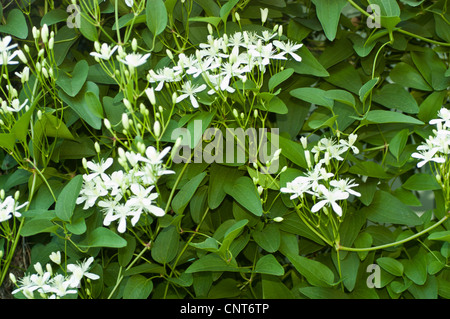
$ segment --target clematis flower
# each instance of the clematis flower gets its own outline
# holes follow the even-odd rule
[[[144,54],[144,55],[137,53],[131,53],[127,55],[126,55],[124,59],[120,58],[117,60],[128,66],[131,68],[136,68],[146,63],[148,58],[150,57],[150,53]]]
[[[94,259],[93,257],[89,257],[89,258],[81,263],[73,264],[68,264],[67,267],[68,272],[71,272],[72,274],[69,279],[69,287],[73,288],[78,287],[80,283],[82,278],[84,277],[88,278],[92,280],[96,280],[100,278],[97,274],[89,273],[88,271]]]
[[[278,48],[282,51],[282,55],[288,54],[298,62],[302,62],[302,59],[298,54],[294,53],[304,45],[302,44],[295,44],[290,41],[284,42],[282,42],[278,40],[274,40],[273,42],[274,46]]]
[[[194,108],[198,108],[199,106],[198,102],[196,98],[196,94],[201,92],[205,90],[207,85],[203,84],[199,86],[191,84],[191,81],[187,81],[182,85],[182,89],[180,91],[182,94],[177,97],[176,102],[178,103],[182,101],[187,98],[189,98],[191,103]]]
[[[340,190],[336,188],[332,190],[327,189],[324,185],[318,185],[318,191],[323,199],[318,202],[311,208],[311,212],[316,212],[323,208],[326,205],[330,205],[335,213],[340,216],[342,216],[342,209],[336,201],[348,199],[349,193]]]
[[[109,60],[114,53],[118,48],[118,45],[117,45],[112,48],[111,48],[109,44],[105,43],[103,43],[100,48],[99,52],[91,52],[90,55],[98,58],[104,60]]]

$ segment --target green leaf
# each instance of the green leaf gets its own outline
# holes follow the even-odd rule
[[[176,214],[182,214],[184,210],[187,206],[189,202],[206,175],[206,172],[202,172],[193,178],[183,186],[180,190],[175,196],[172,201],[172,208]]]
[[[348,295],[342,291],[337,289],[326,287],[303,287],[298,290],[304,295],[311,299],[320,299],[324,300],[333,299],[349,299]]]
[[[154,260],[162,264],[168,263],[174,259],[177,255],[180,238],[179,234],[175,226],[169,226],[169,227],[162,229],[155,241],[151,250],[151,255]]]
[[[396,158],[398,160],[404,149],[409,136],[409,131],[408,129],[404,129],[400,131],[390,140],[389,145],[389,150]]]
[[[446,90],[450,84],[450,78],[446,77],[445,75],[447,68],[445,64],[438,55],[433,49],[424,47],[422,52],[416,51],[411,51],[411,57],[416,67],[427,82],[435,91]]]
[[[26,237],[31,236],[42,233],[56,233],[57,229],[60,227],[47,218],[32,218],[28,220],[26,220],[20,232],[20,235]]]
[[[127,241],[117,234],[109,229],[104,227],[99,227],[88,233],[85,239],[81,241],[78,245],[83,248],[103,247],[112,248],[121,248],[127,246]]]
[[[151,293],[153,289],[153,282],[145,277],[141,275],[134,275],[129,278],[124,288],[123,299],[147,299]]]
[[[424,79],[417,69],[410,65],[404,62],[399,62],[392,70],[390,73],[390,78],[396,83],[402,86],[425,91],[432,91],[431,87]]]
[[[268,275],[262,274],[262,281],[263,299],[295,299],[294,295],[279,278],[278,276]]]
[[[234,7],[239,1],[240,0],[228,0],[220,9],[220,17],[225,24],[227,20],[229,15]]]
[[[11,131],[14,135],[19,141],[26,142],[27,137],[29,132],[29,127],[31,119],[31,117],[33,114],[35,108],[35,104],[33,104],[28,111],[23,114],[17,121],[14,125]]]
[[[11,133],[0,133],[0,147],[4,148],[10,151],[14,149],[14,147],[16,139],[15,135]]]
[[[436,177],[433,175],[423,173],[419,173],[413,175],[407,180],[403,183],[402,187],[409,190],[437,190],[441,189],[441,188],[440,184],[436,181]]]
[[[263,210],[262,206],[261,199],[253,182],[250,178],[246,176],[242,176],[236,180],[234,184],[230,185],[230,184],[225,185],[224,189],[226,193],[233,197],[237,202],[247,209],[252,213],[257,216],[261,216],[263,214]]]
[[[56,84],[68,95],[72,97],[76,96],[80,91],[85,83],[89,72],[89,67],[88,63],[84,60],[80,60],[75,66],[71,74],[67,74],[61,70],[56,80]]]
[[[226,193],[224,189],[224,185],[233,184],[236,179],[242,176],[242,172],[232,168],[222,165],[216,163],[212,163],[210,167],[210,174],[208,192],[208,204],[211,209],[217,209],[226,197]]]
[[[419,109],[418,118],[424,122],[428,123],[432,119],[436,118],[438,112],[444,103],[444,99],[446,99],[447,91],[437,91],[433,92],[427,96],[425,100],[421,103]]]
[[[280,232],[278,226],[275,224],[268,224],[260,231],[255,230],[251,233],[256,243],[262,248],[268,252],[273,253],[279,249],[281,240]]]
[[[146,5],[146,22],[149,29],[155,37],[160,34],[164,31],[167,25],[168,19],[167,11],[163,0],[147,0]]]
[[[210,24],[215,27],[217,28],[219,24],[222,20],[220,17],[190,17],[189,20],[191,22],[202,22]]]
[[[265,274],[279,276],[283,276],[284,274],[284,269],[272,254],[268,254],[260,258],[257,262],[255,268],[255,272]]]
[[[450,242],[450,231],[436,231],[438,232],[434,232],[428,236],[428,239],[431,240],[436,240],[441,241]]]
[[[224,238],[221,245],[219,249],[219,252],[225,259],[228,254],[227,253],[231,245],[234,240],[241,232],[246,225],[247,225],[248,221],[247,219],[243,219],[243,220],[238,221],[231,226],[226,232],[224,236]]]
[[[372,110],[367,113],[366,120],[369,122],[381,124],[386,123],[402,123],[409,124],[422,125],[425,123],[415,118],[401,113],[389,111],[381,110]]]
[[[425,254],[419,252],[411,259],[401,260],[404,266],[404,274],[417,285],[423,285],[426,281],[428,276],[426,258]]]
[[[332,41],[335,39],[340,17],[342,9],[346,6],[347,2],[346,0],[312,0],[312,1],[316,7],[317,16],[323,28],[325,34],[328,40]]]
[[[186,273],[192,273],[209,271],[212,272],[220,272],[224,271],[237,272],[245,272],[247,271],[238,267],[236,262],[233,258],[229,263],[223,259],[217,254],[208,254],[195,261],[186,269]]]
[[[376,90],[373,95],[373,101],[382,105],[390,109],[396,109],[401,111],[405,113],[416,114],[420,111],[417,103],[413,96],[401,86],[397,84],[385,84],[380,90]]]
[[[303,58],[300,63],[294,60],[287,60],[285,67],[294,69],[295,73],[301,74],[305,74],[314,76],[319,77],[326,77],[330,75],[326,69],[322,65],[306,47],[307,46],[302,46],[296,53]]]
[[[288,258],[299,273],[304,276],[309,283],[314,286],[324,287],[328,287],[333,285],[334,281],[334,275],[332,271],[324,264],[315,260],[309,259],[305,257],[297,255],[287,255]]]
[[[102,125],[102,120],[97,114],[99,110],[92,112],[91,106],[88,105],[86,101],[86,92],[93,92],[97,97],[99,94],[99,89],[97,85],[93,82],[87,81],[83,87],[80,91],[75,97],[71,97],[62,90],[58,92],[59,97],[73,110],[74,110],[77,115],[88,124],[95,129],[100,129]]]
[[[304,153],[304,150],[301,144],[281,136],[277,136],[279,143],[279,148],[282,149],[282,155],[288,159],[293,163],[303,168],[307,168],[307,165]],[[271,141],[273,139],[272,134],[269,133],[268,136]]]
[[[395,259],[390,257],[381,257],[376,260],[377,264],[382,268],[388,272],[395,276],[401,276],[403,275],[404,267],[402,263]]]
[[[294,69],[290,68],[288,68],[281,71],[272,76],[269,80],[268,86],[270,91],[274,90],[276,87],[291,77],[294,72]]]
[[[68,13],[65,10],[61,9],[52,9],[54,10],[49,10],[42,18],[40,24],[42,27],[45,23],[49,26],[57,23],[60,22],[66,21],[68,17]]]
[[[416,213],[394,196],[387,192],[379,190],[375,194],[373,201],[370,205],[361,209],[367,214],[367,218],[373,222],[380,223],[388,223],[412,226],[422,225],[421,220]]]
[[[5,33],[21,39],[26,39],[28,35],[28,28],[27,24],[26,19],[23,13],[20,9],[15,8],[10,11],[6,20],[6,25],[0,25],[0,33]]]
[[[374,88],[375,86],[378,82],[379,78],[377,77],[372,79],[367,82],[360,88],[359,93],[359,97],[361,102],[365,102],[365,101]]]
[[[294,97],[310,103],[313,104],[317,105],[324,106],[330,109],[332,108],[334,104],[333,100],[330,99],[325,96],[326,94],[324,90],[318,88],[306,87],[304,88],[299,88],[291,90],[289,93]]]
[[[104,117],[102,105],[98,97],[95,92],[89,91],[85,93],[85,99],[86,105],[88,109],[92,114],[98,118],[102,119]]]
[[[386,173],[383,167],[377,163],[370,161],[360,161],[362,162],[357,162],[354,166],[350,167],[349,172],[353,174],[357,174],[365,176],[384,179],[388,179],[392,177],[390,174]]]
[[[326,98],[340,102],[353,107],[356,105],[355,99],[353,95],[349,92],[344,90],[336,89],[334,90],[329,90],[324,92]]]
[[[80,193],[81,188],[83,184],[83,179],[82,175],[77,175],[66,185],[59,195],[57,199],[55,208],[56,214],[61,220],[66,221],[70,221],[74,212],[76,205],[76,200]]]

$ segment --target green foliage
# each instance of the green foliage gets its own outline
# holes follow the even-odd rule
[[[449,66],[450,26],[447,1],[369,0],[321,0],[269,1],[247,0],[213,1],[204,0],[80,1],[80,16],[69,14],[66,2],[39,0],[3,7],[0,40],[9,36],[19,47],[0,51],[21,50],[10,58],[19,63],[2,63],[0,128],[1,202],[10,196],[22,204],[19,215],[9,210],[7,219],[0,219],[0,285],[6,278],[16,247],[22,239],[32,247],[28,273],[33,272],[37,263],[50,263],[56,251],[62,253],[61,269],[69,270],[84,260],[86,277],[74,293],[61,296],[67,298],[129,299],[198,298],[340,299],[355,298],[385,298],[448,299],[450,295],[450,221],[449,144],[443,158],[418,165],[417,148],[435,133],[432,119],[445,118],[440,109],[449,109],[450,70]],[[237,61],[238,55],[222,54],[218,69],[224,72],[215,84],[206,76],[207,68],[186,73],[186,82],[157,78],[166,72],[187,72],[189,64],[178,64],[181,58],[204,59],[199,49],[205,49],[214,56],[230,43],[237,31],[242,33],[236,51],[245,46],[245,37],[255,31],[255,43],[249,52],[258,54],[258,46],[270,43],[270,61],[263,68],[264,51],[254,69],[224,80],[228,60]],[[122,216],[110,212],[112,198],[119,203],[135,200],[145,196],[139,211],[122,210]],[[332,189],[332,180],[353,183],[354,190],[332,200],[325,192]],[[314,178],[314,166],[329,177],[316,179],[318,189],[295,193],[305,176]],[[106,175],[102,184],[88,190],[94,163],[99,163],[98,176]],[[378,285],[371,287],[367,284],[372,263],[379,267]],[[266,144],[240,133],[266,129]],[[119,196],[101,193],[113,182],[122,182]],[[278,43],[303,44],[295,49],[283,51]],[[228,159],[229,135],[234,130],[231,138],[235,153]],[[28,106],[11,112],[6,108],[24,103]],[[257,148],[257,161],[252,161],[251,147]],[[25,290],[18,292],[16,298],[30,297]],[[73,28],[68,25],[79,18],[80,25]],[[272,156],[258,157],[266,148]],[[336,155],[336,149],[344,145],[346,150]]]

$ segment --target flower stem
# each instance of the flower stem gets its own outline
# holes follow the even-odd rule
[[[433,225],[413,235],[402,240],[387,244],[376,246],[365,248],[359,248],[340,246],[340,244],[336,243],[335,249],[338,251],[342,250],[343,251],[363,252],[372,251],[388,248],[403,244],[407,242],[417,238],[427,233],[438,226],[445,222],[450,216],[450,212],[448,212],[446,216],[445,216]]]

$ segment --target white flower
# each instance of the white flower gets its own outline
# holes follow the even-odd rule
[[[113,163],[113,159],[111,158],[107,158],[106,160],[102,159],[99,163],[95,163],[91,161],[87,161],[87,167],[91,170],[90,174],[84,176],[84,181],[89,181],[93,179],[98,176],[102,176],[103,180],[108,180],[109,178],[107,174],[105,174],[105,172]]]
[[[86,180],[80,192],[80,196],[77,198],[76,203],[78,205],[85,202],[83,209],[87,209],[95,205],[96,202],[99,197],[106,196],[108,193],[107,189],[106,189],[103,181],[98,177],[93,180],[87,181]]]
[[[323,208],[326,205],[331,205],[332,209],[337,215],[342,216],[342,208],[335,201],[344,200],[349,197],[349,193],[340,190],[336,188],[332,190],[327,189],[324,185],[318,185],[318,191],[323,199],[318,202],[311,208],[311,212],[316,212]]]
[[[0,223],[4,221],[8,220],[12,217],[21,217],[19,210],[24,207],[29,203],[27,202],[26,202],[21,205],[17,206],[17,204],[15,200],[12,196],[7,196],[0,204]]]
[[[351,180],[347,178],[347,179],[336,180],[332,180],[330,183],[330,185],[344,192],[348,192],[349,194],[359,197],[362,195],[360,193],[353,190],[352,191],[352,187],[356,187],[360,185],[355,183],[354,184],[354,180]]]
[[[350,134],[348,137],[348,141],[346,140],[341,140],[339,141],[342,146],[349,148],[354,152],[352,153],[357,154],[359,153],[359,149],[355,146],[354,145],[357,139],[357,135],[355,134]]]
[[[7,36],[2,39],[0,39],[0,53],[6,52],[18,46],[18,44],[9,45],[10,41],[11,43],[12,38],[11,36]]]
[[[433,119],[429,121],[429,124],[435,125],[433,124],[443,123],[444,127],[450,128],[450,110],[446,108],[441,108],[438,113],[438,115],[439,119]]]
[[[140,216],[140,212],[148,212],[156,216],[160,217],[165,215],[165,211],[151,203],[158,197],[158,193],[151,193],[155,186],[151,186],[146,188],[141,185],[137,184],[133,184],[130,188],[132,192],[133,196],[127,201],[126,206],[135,209]],[[137,221],[133,223],[133,220],[132,222],[134,225]]]
[[[6,110],[10,112],[15,113],[19,112],[27,105],[28,101],[28,99],[26,99],[20,106],[20,102],[19,99],[15,99],[11,101],[11,105],[10,107],[6,107]]]
[[[1,52],[0,66],[1,65],[15,65],[19,63],[18,61],[17,61],[12,60],[17,56],[18,52],[19,51],[15,51],[11,54],[7,51],[3,51],[5,52]]]
[[[280,188],[280,192],[284,193],[288,193],[292,194],[290,197],[291,201],[292,200],[298,197],[302,198],[303,197],[305,193],[311,193],[309,192],[310,186],[310,180],[306,177],[302,176],[300,176],[296,178],[291,182],[286,183],[286,187]]]
[[[114,53],[118,48],[117,44],[116,46],[115,46],[111,49],[110,45],[106,43],[103,43],[99,51],[101,52],[91,52],[90,55],[104,60],[109,60]]]
[[[88,271],[90,267],[95,258],[91,257],[86,260],[80,264],[81,263],[73,264],[68,264],[67,266],[67,270],[73,274],[69,277],[69,287],[73,288],[78,287],[83,277],[86,277],[92,280],[96,280],[100,278],[97,274],[89,273]]]
[[[56,294],[57,297],[61,297],[65,296],[69,294],[76,294],[77,290],[73,289],[69,289],[71,284],[71,281],[67,280],[63,275],[59,274],[52,278],[50,287],[48,288],[48,292]]]
[[[127,54],[125,57],[125,59],[119,58],[117,60],[132,68],[136,68],[146,63],[148,58],[150,57],[150,53],[148,53],[144,55],[137,53],[130,53],[132,54]]]
[[[191,84],[191,81],[187,81],[182,85],[182,89],[180,91],[182,94],[177,97],[176,102],[178,103],[182,101],[187,98],[189,98],[191,103],[194,108],[198,108],[199,106],[198,102],[196,98],[196,94],[205,90],[207,85],[203,84],[199,86]]]
[[[125,0],[125,4],[129,7],[132,8],[134,3],[134,0]]]
[[[274,40],[273,43],[276,47],[283,51],[282,54],[288,54],[297,61],[300,62],[302,61],[302,58],[294,52],[303,47],[303,44],[294,44],[290,41],[284,42],[282,42],[278,40]]]
[[[438,150],[437,148],[431,148],[433,149],[425,150],[420,152],[416,152],[411,154],[411,157],[422,160],[416,164],[419,168],[423,166],[427,163],[431,161],[438,163],[445,163],[445,158],[439,157],[435,157],[436,154]]]
[[[129,207],[123,204],[116,204],[111,213],[105,216],[103,223],[104,226],[109,226],[113,221],[117,221],[118,219],[118,227],[117,229],[119,233],[124,233],[126,230],[127,220],[128,216],[130,216],[134,217],[138,214],[136,212],[130,211]],[[136,218],[133,221],[137,222]]]
[[[154,165],[162,164],[163,162],[163,158],[170,152],[171,146],[167,147],[160,152],[157,151],[155,147],[149,146],[147,148],[145,153],[147,157],[146,158],[142,157],[141,161]]]

